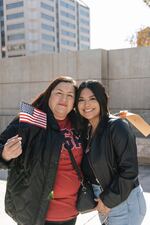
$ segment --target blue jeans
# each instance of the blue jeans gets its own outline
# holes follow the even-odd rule
[[[139,187],[134,188],[131,192],[127,199],[128,200],[126,200],[117,206],[111,209],[111,210],[108,216],[108,224],[111,225],[141,225],[142,222],[146,213],[146,205],[143,193],[142,187],[141,186],[137,186]]]
[[[98,185],[92,184],[93,190],[96,198],[99,198],[99,196],[102,191],[102,187],[99,186],[101,185]],[[108,224],[108,220],[107,216],[103,215],[100,213],[99,214],[99,219],[101,224],[103,224],[105,221],[107,225]]]
[[[127,199],[120,204],[113,208],[111,210],[108,215],[107,224],[110,225],[141,225],[143,220],[146,213],[146,204],[143,193],[142,187],[139,184],[139,186],[133,189]]]

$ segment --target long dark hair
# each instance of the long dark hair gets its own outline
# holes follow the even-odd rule
[[[79,115],[78,104],[80,95],[82,90],[86,88],[90,89],[93,93],[95,95],[96,99],[98,102],[100,106],[100,115],[101,121],[104,117],[108,117],[109,113],[108,106],[108,96],[106,92],[105,87],[97,80],[89,80],[82,82],[79,87],[77,92],[76,99],[76,108],[78,115]],[[79,116],[80,120],[81,126],[84,126],[85,130],[86,129],[88,121],[81,116]]]
[[[76,82],[72,77],[66,76],[61,76],[57,78],[51,82],[51,83],[46,90],[37,97],[32,103],[32,105],[44,111],[47,109],[50,96],[51,96],[51,93],[56,86],[60,83],[62,82],[71,83],[73,86],[75,90],[75,94],[76,96],[77,88]]]

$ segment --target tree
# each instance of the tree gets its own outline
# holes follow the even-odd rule
[[[137,46],[139,47],[146,46],[144,47],[149,46],[150,46],[150,27],[146,27],[146,28],[139,30],[137,34]]]
[[[149,8],[150,6],[150,0],[143,0],[148,6]]]

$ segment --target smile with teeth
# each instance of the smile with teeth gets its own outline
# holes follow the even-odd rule
[[[84,112],[88,113],[89,112],[93,111],[93,109],[85,109]]]

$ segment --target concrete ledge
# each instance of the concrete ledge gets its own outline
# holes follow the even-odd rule
[[[136,141],[138,149],[138,156],[139,164],[142,165],[146,165],[146,164],[150,165],[150,138],[137,138]]]

